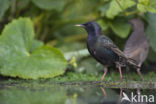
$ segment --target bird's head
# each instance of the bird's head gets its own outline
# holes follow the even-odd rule
[[[102,29],[101,29],[100,25],[93,21],[88,22],[83,24],[74,25],[76,26],[79,26],[85,28],[85,29],[88,33],[88,35],[100,35],[102,33]]]
[[[133,18],[135,19],[131,19],[129,22],[134,30],[137,30],[135,29],[140,30],[144,29],[144,25],[141,19]]]

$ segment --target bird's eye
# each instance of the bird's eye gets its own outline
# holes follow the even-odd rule
[[[92,24],[87,24],[88,27],[92,26],[90,25]]]

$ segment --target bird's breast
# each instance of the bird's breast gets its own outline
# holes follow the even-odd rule
[[[90,54],[99,62],[104,65],[112,64],[115,59],[115,57],[112,51],[107,48],[106,48],[96,40],[88,40],[87,43],[87,47]]]
[[[97,49],[96,45],[97,43],[95,42],[97,42],[96,38],[91,38],[93,39],[87,39],[87,47],[90,54],[91,54],[94,58],[97,53],[96,47]]]

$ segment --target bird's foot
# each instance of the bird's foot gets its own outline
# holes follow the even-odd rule
[[[140,71],[140,67],[139,69],[138,67],[137,72],[139,75],[142,81],[144,81],[144,78],[141,72]]]
[[[144,77],[141,77],[141,81],[144,81]]]
[[[144,77],[141,75],[143,74],[140,75],[141,81],[144,81]]]
[[[91,83],[93,84],[97,84],[103,82],[100,80],[99,81],[95,81]]]
[[[104,78],[103,78],[99,80],[99,82],[103,82]]]
[[[119,82],[120,84],[123,80],[123,78],[120,78]]]

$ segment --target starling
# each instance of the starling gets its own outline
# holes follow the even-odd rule
[[[111,65],[117,65],[115,66],[119,69],[120,75],[120,82],[122,79],[122,74],[121,67],[125,67],[127,65],[134,66],[135,68],[139,68],[138,67],[135,62],[131,59],[127,58],[121,50],[115,45],[111,39],[104,35],[100,26],[96,22],[92,21],[91,21],[84,24],[75,25],[78,26],[84,27],[88,34],[87,41],[87,47],[89,52],[97,61],[103,65],[104,65],[104,73],[101,79],[102,82],[107,72],[107,67]]]
[[[134,59],[137,63],[138,66],[141,67],[142,64],[145,60],[148,54],[149,48],[149,42],[147,36],[145,34],[144,29],[144,25],[142,21],[143,20],[137,19],[133,19],[129,21],[131,22],[130,23],[132,27],[133,31],[129,38],[128,39],[125,46],[124,51],[125,56],[129,58]],[[140,69],[141,68],[137,68],[137,72],[140,76],[142,79],[142,80],[144,79],[140,71]]]

